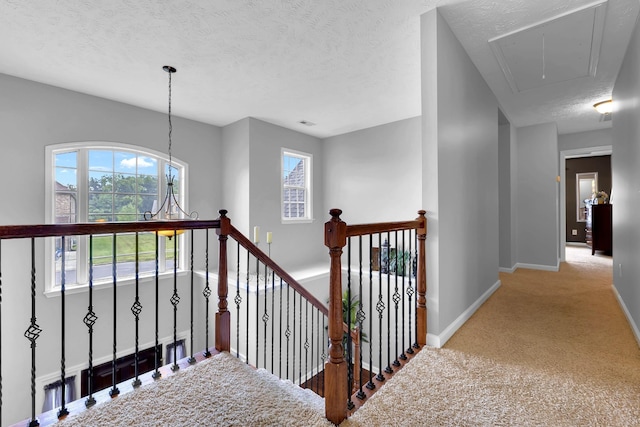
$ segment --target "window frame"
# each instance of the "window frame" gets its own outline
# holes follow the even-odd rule
[[[280,213],[281,222],[284,224],[296,224],[309,223],[313,222],[313,184],[312,180],[313,156],[312,154],[282,147],[280,155],[280,178],[281,182],[280,187],[281,194]],[[284,198],[285,190],[284,167],[284,156],[296,157],[302,159],[305,163],[305,200],[304,204],[305,208],[305,216],[294,218],[284,216],[285,196]],[[301,187],[291,187],[294,188],[303,188]]]
[[[88,151],[95,150],[119,151],[156,158],[158,162],[158,204],[162,201],[167,185],[167,179],[164,172],[169,162],[169,157],[163,153],[146,147],[116,142],[98,141],[62,143],[45,146],[45,221],[49,224],[55,223],[56,217],[56,167],[55,162],[57,154],[74,151],[78,152],[77,161],[77,178],[76,223],[88,222],[88,207],[89,193],[87,185],[81,186],[81,182],[88,182],[89,171],[88,158]],[[78,261],[76,267],[77,283],[65,284],[65,292],[70,293],[81,292],[88,289],[88,272],[89,268],[88,257],[88,236],[76,236],[78,249],[76,260],[88,260],[84,262]],[[56,238],[47,238],[45,246],[45,296],[52,296],[59,295],[61,288],[56,282],[55,260]],[[186,210],[188,205],[188,164],[172,156],[172,166],[179,171],[177,191],[180,205]],[[185,274],[186,256],[184,248],[188,247],[188,233],[177,236],[179,248],[178,259],[178,271],[180,275]],[[159,259],[160,272],[162,276],[168,276],[173,274],[173,269],[166,270],[165,255],[166,239],[159,239]],[[113,285],[112,277],[94,280],[93,289]],[[118,280],[118,284],[135,284],[135,277],[125,276]],[[147,280],[141,275],[141,282],[151,280],[151,276]]]

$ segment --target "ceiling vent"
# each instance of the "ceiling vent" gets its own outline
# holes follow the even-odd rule
[[[299,123],[306,126],[315,126],[316,124],[312,122],[306,120],[302,120],[297,123]]]
[[[517,93],[551,84],[589,76],[595,76],[600,52],[607,4],[606,0],[602,0],[583,7],[489,40],[490,45],[513,92]]]

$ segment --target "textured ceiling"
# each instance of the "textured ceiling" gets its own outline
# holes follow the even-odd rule
[[[0,1],[0,72],[159,111],[166,111],[167,77],[161,66],[168,64],[179,69],[173,80],[173,112],[177,115],[221,126],[249,116],[321,137],[334,135],[420,115],[420,15],[437,6],[493,90],[509,120],[518,126],[557,120],[561,132],[611,126],[587,107],[598,99],[609,97],[638,12],[638,0],[609,0],[597,75],[513,94],[489,46],[488,40],[590,3],[576,0],[421,0],[322,0],[259,1],[223,0],[29,0],[4,0]],[[297,123],[303,119],[317,124],[311,127]]]

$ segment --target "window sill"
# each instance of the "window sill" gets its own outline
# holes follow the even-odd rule
[[[313,223],[315,219],[310,218],[307,218],[303,219],[281,219],[281,223],[284,224],[306,224]]]
[[[89,289],[88,283],[82,284],[65,285],[65,295],[77,294],[87,292],[90,290]],[[104,280],[93,284],[93,290],[96,291],[113,288],[113,282],[110,280]],[[139,285],[155,283],[155,274],[151,274],[141,275],[138,280]],[[61,293],[61,287],[55,287],[45,290],[44,295],[48,298],[60,297]],[[128,286],[135,285],[136,281],[135,278],[131,277],[117,281],[117,287]],[[173,271],[159,273],[158,278],[162,279],[173,277]],[[186,270],[180,270],[176,273],[178,277],[186,276],[190,272]]]

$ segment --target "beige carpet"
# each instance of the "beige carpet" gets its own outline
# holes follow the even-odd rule
[[[501,275],[502,285],[442,349],[425,349],[354,414],[343,426],[391,426],[420,425],[445,426],[640,426],[640,351],[611,290],[611,257],[591,256],[587,248],[569,248],[566,262],[557,273],[527,270]],[[240,426],[330,426],[323,416],[323,400],[310,392],[274,378],[264,371],[255,371],[228,355],[219,355],[154,384],[95,407],[60,424],[64,426],[189,426],[193,425]],[[197,382],[195,377],[211,379]]]

